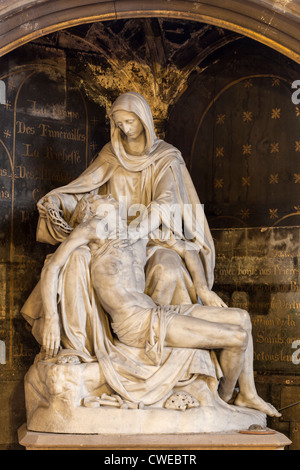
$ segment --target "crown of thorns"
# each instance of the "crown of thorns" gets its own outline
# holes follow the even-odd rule
[[[63,219],[61,210],[53,207],[48,207],[47,210],[47,215],[53,225],[54,225],[62,231],[68,234],[73,231],[73,228]]]

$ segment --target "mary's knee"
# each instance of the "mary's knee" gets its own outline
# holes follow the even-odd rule
[[[157,267],[155,268],[160,268],[166,281],[176,280],[182,271],[182,267],[183,267],[180,256],[175,252],[169,249],[163,249],[158,249],[151,258],[151,265]]]

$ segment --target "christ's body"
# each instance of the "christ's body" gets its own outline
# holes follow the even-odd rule
[[[193,279],[196,288],[204,305],[157,306],[153,299],[144,293],[145,281],[146,245],[149,239],[127,240],[119,240],[109,239],[109,235],[115,231],[116,212],[119,205],[112,197],[90,196],[85,221],[80,223],[60,246],[45,266],[42,273],[42,294],[45,314],[44,347],[50,356],[56,356],[60,345],[60,332],[57,304],[57,291],[58,275],[71,253],[80,246],[89,245],[92,254],[91,269],[91,276],[93,287],[102,306],[111,319],[111,326],[120,341],[130,346],[147,348],[151,337],[162,347],[202,349],[220,349],[220,363],[223,373],[219,387],[219,395],[226,403],[231,399],[237,380],[241,391],[235,401],[236,405],[258,409],[272,416],[281,416],[275,408],[261,399],[257,394],[253,378],[253,348],[249,315],[244,310],[227,308],[220,298],[208,289],[198,251],[191,249],[183,250],[180,241],[171,246],[180,253]],[[219,306],[205,306],[206,295],[210,298],[215,295],[215,301]],[[148,356],[153,358],[150,347]]]

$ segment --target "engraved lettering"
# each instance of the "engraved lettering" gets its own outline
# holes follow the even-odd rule
[[[72,130],[68,131],[64,130],[63,126],[58,130],[53,129],[49,124],[41,123],[37,126],[41,133],[40,135],[43,137],[55,138],[65,140],[84,142],[86,141],[86,139],[85,135],[80,132],[77,128],[73,128]]]
[[[0,200],[9,200],[10,198],[10,193],[8,191],[4,189],[0,189]]]
[[[23,165],[16,166],[15,178],[34,180],[51,180],[59,182],[67,182],[71,180],[71,176],[68,172],[64,172],[56,173],[51,169],[42,168],[30,170]]]
[[[22,156],[29,157],[40,157],[38,149],[33,149],[31,144],[24,144],[23,142],[23,144],[25,147],[25,153],[22,154]]]
[[[8,174],[8,170],[6,169],[1,169],[0,167],[0,177],[5,177],[9,176]]]
[[[49,117],[55,119],[67,119],[71,122],[80,118],[79,112],[69,110],[65,110],[63,106],[59,104],[52,104],[40,105],[34,100],[26,100],[30,103],[32,103],[32,106],[30,110],[32,114],[41,115],[45,117]]]
[[[40,198],[40,190],[37,188],[35,188],[32,192],[32,197],[35,202],[37,202]]]
[[[30,126],[28,126],[22,121],[17,121],[16,123],[17,133],[20,134],[34,135],[35,133],[35,128]]]
[[[46,149],[46,153],[45,158],[55,161],[61,161],[65,163],[77,164],[81,162],[81,158],[78,150],[74,150],[70,152],[68,152],[65,148],[61,151],[56,150],[51,147],[48,146]]]
[[[284,344],[284,339],[280,336],[279,332],[276,336],[265,336],[265,331],[261,331],[257,333],[257,335],[256,342],[259,344]]]
[[[5,319],[6,314],[6,310],[4,305],[1,305],[0,308],[0,319]]]

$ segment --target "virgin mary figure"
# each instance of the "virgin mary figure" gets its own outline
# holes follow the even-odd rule
[[[147,101],[138,93],[130,92],[122,95],[115,101],[110,111],[111,140],[100,152],[91,165],[73,182],[50,192],[38,202],[40,216],[37,231],[37,240],[55,245],[63,241],[69,235],[72,215],[79,200],[86,194],[111,194],[127,211],[130,228],[138,226],[134,223],[141,220],[140,231],[136,231],[137,237],[149,237],[147,248],[147,263],[145,268],[146,286],[145,292],[159,305],[176,305],[198,303],[200,294],[195,289],[191,276],[180,255],[172,247],[172,241],[196,245],[203,267],[203,271],[207,288],[205,298],[200,298],[204,305],[222,306],[221,300],[212,291],[215,254],[213,242],[205,216],[189,173],[179,150],[156,136],[152,114]],[[95,298],[90,277],[91,252],[88,246],[83,246],[71,254],[59,277],[58,300],[62,326],[61,340],[63,348],[78,351],[91,361],[96,357],[106,372],[106,377],[114,389],[127,396],[123,386],[129,379],[123,368],[130,370],[130,390],[147,401],[143,393],[145,380],[153,380],[154,385],[147,389],[151,397],[148,402],[159,399],[167,392],[162,367],[154,368],[139,359],[139,377],[132,384],[132,359],[135,364],[135,376],[137,367],[131,351],[121,352],[122,344],[117,346],[111,335],[101,307]],[[216,377],[216,366],[209,351],[196,351],[191,350],[174,352],[168,356],[168,363],[172,362],[177,365],[168,369],[173,373],[172,386],[185,375],[189,376],[191,364],[195,373]],[[23,306],[22,313],[32,327],[32,333],[40,344],[43,326],[43,308],[39,283]],[[150,236],[150,231],[163,228],[168,235],[168,241]],[[179,220],[169,215],[174,207],[179,208],[183,230]],[[137,218],[134,208],[138,210],[141,206],[145,208],[142,219]],[[198,367],[194,368],[196,356]],[[152,220],[151,224],[142,221]]]

